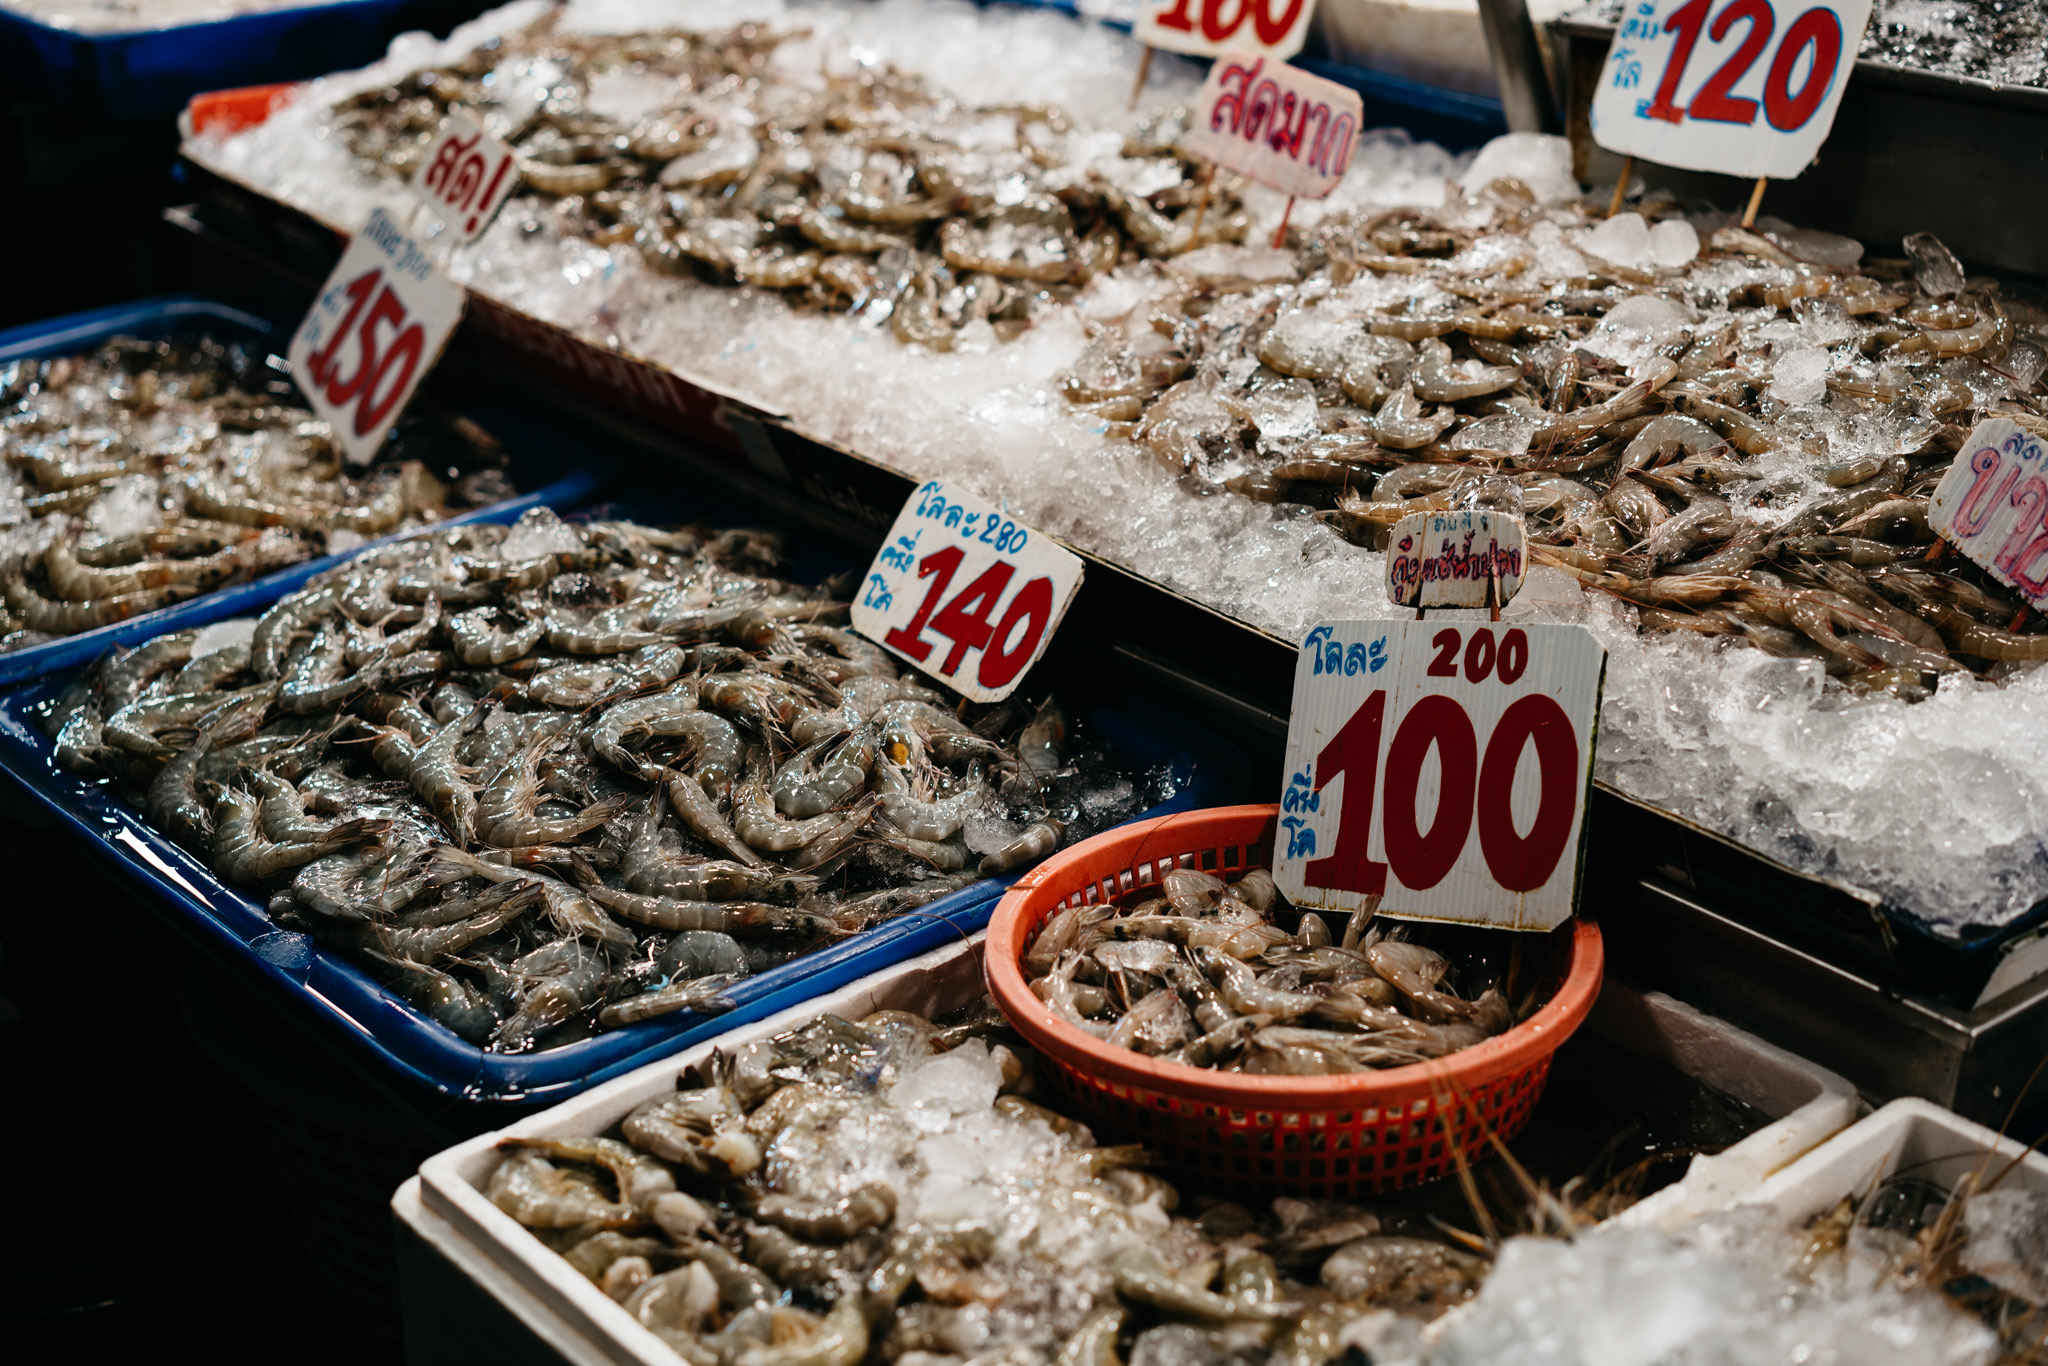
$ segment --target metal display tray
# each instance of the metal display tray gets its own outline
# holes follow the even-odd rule
[[[1793,180],[1772,182],[1763,201],[1766,213],[1802,226],[1842,233],[1862,241],[1874,256],[1896,257],[1906,234],[1931,231],[1967,263],[1996,271],[2048,278],[2048,238],[2037,226],[2048,217],[2048,90],[2006,85],[1859,60],[1850,74],[1832,130],[1815,164]],[[1623,160],[1592,141],[1590,107],[1614,32],[1613,26],[1567,16],[1548,25],[1561,74],[1566,133],[1572,144],[1575,173],[1584,184],[1613,184]],[[1727,208],[1740,207],[1752,183],[1731,177],[1636,162],[1635,172],[1648,186]]]
[[[1611,906],[1631,907],[1638,884],[1670,885],[1750,933],[1750,952],[1791,970],[1809,960],[1837,966],[1874,984],[1871,1009],[1903,1030],[1923,1011],[1974,1011],[1985,998],[2048,976],[2048,953],[2036,952],[2048,902],[2037,905],[2014,925],[1964,941],[1936,937],[1872,891],[1802,873],[1676,815],[1596,783],[1588,813],[1585,905],[1599,915]],[[644,384],[613,385],[599,373],[642,363],[551,329],[550,338],[567,348],[551,358],[497,351],[494,358],[539,380],[563,405],[626,439],[776,503],[828,537],[874,545],[914,485],[911,479],[855,451],[805,432],[796,419],[729,401],[694,410],[643,401]],[[1248,627],[1186,596],[1084,551],[1088,575],[1054,647],[1085,640],[1091,654],[1111,658],[1130,679],[1225,725],[1271,792],[1278,791],[1297,649],[1293,643]],[[188,164],[198,204],[179,213],[196,261],[266,262],[275,284],[324,274],[340,247],[333,230],[245,185]],[[1614,949],[1616,967],[1651,986],[1679,990],[1686,979],[1659,976],[1670,964],[1654,952],[1638,962],[1627,944]],[[1740,981],[1756,969],[1748,959],[1714,960],[1698,967]],[[2021,1014],[2048,1029],[2048,996]],[[1993,1076],[1986,1087],[2017,1088],[2027,1073]],[[1975,1092],[1965,1087],[1952,1102],[1967,1109]]]

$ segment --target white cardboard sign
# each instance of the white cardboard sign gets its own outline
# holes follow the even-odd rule
[[[482,129],[470,116],[458,110],[451,112],[412,178],[411,188],[441,217],[452,237],[466,245],[483,233],[519,181],[512,150]]]
[[[1978,423],[1932,496],[1928,523],[1941,536],[2001,582],[2013,588],[2037,609],[2048,610],[2048,443],[2004,417]]]
[[[1323,198],[1337,186],[1351,162],[1362,115],[1362,100],[1356,91],[1272,59],[1252,54],[1230,53],[1217,58],[1197,99],[1181,148],[1189,154],[1216,163],[1288,195],[1306,198]]]
[[[1387,593],[1394,605],[1418,609],[1504,606],[1521,587],[1526,561],[1524,519],[1512,514],[1482,508],[1410,514],[1392,527],[1387,555]]]
[[[851,611],[853,628],[959,692],[978,701],[998,701],[1012,693],[1044,651],[1080,585],[1084,567],[1080,557],[975,496],[933,479],[912,492],[876,557]]]
[[[1376,903],[1381,914],[1543,931],[1564,922],[1574,912],[1605,654],[1589,631],[1573,626],[1438,621],[1322,622],[1308,634],[1297,667],[1274,874],[1279,887],[1298,908],[1345,913]]]
[[[1872,8],[1872,0],[1631,0],[1611,45],[1591,106],[1592,135],[1603,148],[1669,166],[1748,177],[1793,178],[1812,162],[1831,128]]]
[[[292,371],[313,409],[330,424],[353,464],[369,464],[416,388],[439,357],[461,316],[464,292],[434,269],[421,247],[379,208],[350,244],[293,338],[288,353]]]
[[[1133,36],[1147,46],[1193,56],[1213,56],[1230,48],[1285,59],[1303,48],[1315,8],[1315,0],[1141,0],[1133,26]]]

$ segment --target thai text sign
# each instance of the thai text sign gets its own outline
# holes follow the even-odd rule
[[[1217,59],[1193,109],[1190,132],[1182,139],[1182,149],[1289,195],[1312,199],[1328,195],[1342,179],[1354,152],[1363,106],[1357,91],[1267,58],[1231,52]]]
[[[2000,581],[2015,589],[2037,609],[2048,610],[2048,442],[2006,418],[1992,418],[1977,424],[1931,498],[1928,520],[1933,529]]]
[[[287,353],[294,377],[315,411],[332,426],[351,463],[366,464],[374,458],[388,430],[439,357],[461,316],[464,292],[434,269],[421,247],[380,208],[352,240],[294,337]]]
[[[1467,608],[1504,605],[1520,587],[1525,567],[1525,532],[1520,516],[1481,508],[1411,514],[1393,525],[1387,555],[1387,590],[1390,601],[1399,606],[1421,609],[1445,607]]]
[[[1574,911],[1605,653],[1589,632],[1574,626],[1375,621],[1321,623],[1309,633],[1297,665],[1274,873],[1281,890],[1300,908],[1344,912],[1372,906],[1392,916],[1539,930],[1562,924]]]
[[[480,237],[519,180],[512,150],[490,136],[465,113],[451,112],[411,180],[412,189],[436,211],[457,241],[466,244]]]
[[[1008,697],[1043,652],[1080,585],[1084,564],[1077,555],[976,497],[933,479],[915,490],[899,514],[857,595],[851,617],[853,628],[978,702]]]
[[[1595,141],[1609,150],[1680,168],[1752,177],[1792,178],[1810,165],[1831,128],[1873,3],[1866,0],[1628,0],[1591,103],[1591,126]]]

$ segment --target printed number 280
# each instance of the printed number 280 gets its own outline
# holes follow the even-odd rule
[[[1370,694],[1315,758],[1315,790],[1346,774],[1344,798],[1332,854],[1306,864],[1307,885],[1383,896],[1390,867],[1402,886],[1420,892],[1438,885],[1459,861],[1475,823],[1486,864],[1495,881],[1508,892],[1534,891],[1549,881],[1569,841],[1582,769],[1579,740],[1564,709],[1547,694],[1529,693],[1508,704],[1482,749],[1466,707],[1445,692],[1422,695],[1399,719],[1386,754],[1382,830],[1386,863],[1369,857],[1388,694],[1383,688]],[[1435,653],[1427,674],[1512,686],[1528,667],[1529,643],[1522,629],[1509,629],[1497,641],[1491,628],[1479,628],[1467,638],[1448,628],[1431,637]],[[1524,749],[1533,743],[1541,777],[1535,821],[1526,835],[1515,830],[1510,794]],[[1438,752],[1439,792],[1428,830],[1418,828],[1422,771],[1432,747]]]
[[[976,677],[982,687],[994,690],[1009,684],[1031,662],[1054,611],[1054,584],[1048,575],[1030,579],[1021,586],[998,621],[994,613],[1016,573],[1015,565],[997,560],[950,600],[941,603],[966,554],[961,546],[949,546],[924,556],[918,564],[919,577],[933,580],[910,623],[887,633],[884,643],[922,664],[927,663],[935,646],[923,637],[927,628],[953,642],[937,672],[950,677],[958,673],[970,648],[983,651]]]
[[[1777,19],[1769,0],[1729,0],[1710,16],[1715,0],[1691,0],[1667,16],[1662,27],[1677,36],[1653,99],[1637,108],[1643,116],[1678,123],[1687,118],[1753,126],[1760,102],[1731,93],[1771,45]],[[1787,28],[1770,63],[1763,87],[1762,107],[1770,126],[1781,132],[1791,132],[1805,125],[1822,103],[1837,73],[1844,44],[1843,24],[1833,9],[1821,5],[1802,12]],[[1675,103],[1684,73],[1703,32],[1715,44],[1724,41],[1738,21],[1746,25],[1741,44],[1700,87],[1685,107]],[[1797,92],[1790,87],[1801,56],[1809,46],[1813,49],[1813,62]]]

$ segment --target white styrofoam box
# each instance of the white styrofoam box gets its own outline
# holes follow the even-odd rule
[[[673,1353],[597,1287],[490,1202],[484,1193],[500,1138],[512,1136],[590,1136],[609,1130],[641,1102],[674,1090],[678,1076],[714,1052],[785,1033],[825,1013],[853,1020],[885,1008],[931,1016],[959,1009],[982,997],[982,935],[973,940],[946,947],[643,1068],[497,1132],[479,1136],[432,1158],[421,1166],[415,1203],[402,1190],[393,1207],[402,1222],[443,1252],[483,1290],[511,1307],[520,1321],[565,1328],[589,1351],[572,1359],[632,1366],[675,1362]],[[1854,1092],[1845,1080],[1662,994],[1640,994],[1610,981],[1590,1018],[1588,1027],[1635,1053],[1659,1059],[1714,1089],[1746,1102],[1772,1117],[1772,1122],[1731,1149],[1790,1155],[1818,1141],[1854,1117]],[[1668,1190],[1685,1190],[1687,1210],[1721,1187],[1687,1186],[1688,1177]],[[468,1356],[414,1356],[411,1366],[450,1366]]]
[[[901,964],[640,1069],[498,1131],[473,1138],[428,1160],[420,1167],[421,1204],[505,1273],[503,1291],[532,1297],[543,1311],[560,1319],[592,1344],[601,1359],[621,1363],[675,1362],[672,1351],[601,1290],[489,1201],[483,1190],[497,1163],[496,1146],[503,1137],[592,1135],[608,1131],[643,1101],[674,1092],[679,1075],[716,1051],[783,1034],[827,1013],[853,1021],[885,1008],[932,1016],[961,1009],[985,994],[981,963],[985,932]]]
[[[1715,1090],[1770,1115],[1774,1121],[1720,1152],[1694,1158],[1684,1176],[1614,1217],[1621,1225],[1671,1230],[1697,1215],[1728,1206],[1753,1192],[1766,1179],[1849,1125],[1862,1109],[1854,1087],[1845,1078],[1661,993],[1636,994],[1609,982],[1589,1019],[1588,1026],[1638,1054],[1657,1057]]]
[[[408,1361],[488,1360],[495,1366],[548,1366],[564,1361],[573,1366],[606,1366],[610,1359],[511,1279],[508,1273],[424,1203],[417,1175],[400,1187],[390,1202],[399,1237],[399,1260],[405,1328],[405,1356]]]
[[[1929,1102],[1909,1097],[1891,1102],[1785,1167],[1740,1204],[1767,1204],[1795,1225],[1833,1208],[1846,1196],[1864,1197],[1884,1179],[1902,1170],[1951,1191],[1972,1172],[1984,1181],[2004,1173],[2000,1184],[2032,1192],[2048,1191],[2048,1156]]]

